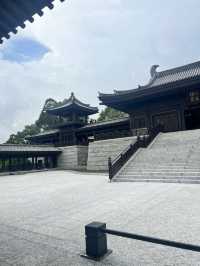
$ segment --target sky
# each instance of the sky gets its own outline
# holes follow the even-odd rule
[[[166,1],[150,0],[68,0],[63,3],[56,0],[54,10],[44,8],[44,17],[34,16],[35,20],[33,24],[26,22],[26,29],[20,29],[17,35],[11,34],[11,39],[5,41],[0,47],[0,143],[6,141],[11,134],[23,129],[25,125],[32,124],[38,117],[46,98],[53,98],[58,101],[69,97],[72,90],[80,100],[95,106],[99,106],[98,92],[110,93],[115,89],[124,90],[137,88],[138,84],[143,85],[148,83],[150,67],[155,64],[160,65],[159,71],[200,60],[200,37],[199,33],[200,25],[199,15],[200,5],[200,0],[170,0]]]

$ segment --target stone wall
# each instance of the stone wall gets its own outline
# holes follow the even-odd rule
[[[82,170],[86,169],[87,160],[88,154],[88,147],[86,146],[69,146],[65,147],[61,147],[62,151],[62,153],[58,158],[58,168],[62,169],[71,170]]]
[[[88,155],[87,170],[92,171],[108,171],[108,157],[110,157],[113,159],[117,156],[129,145],[137,140],[137,137],[128,137],[124,138],[121,138],[105,140],[97,141],[93,142],[89,144],[89,150]]]

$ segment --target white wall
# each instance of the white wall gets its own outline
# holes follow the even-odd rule
[[[65,147],[59,147],[62,149],[62,153],[58,158],[58,168],[63,169],[70,170],[77,170],[86,169],[87,158],[88,154],[88,147],[86,146],[69,146]]]

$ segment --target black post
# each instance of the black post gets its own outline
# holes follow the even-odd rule
[[[23,169],[25,172],[26,168],[26,158],[24,154],[23,159]]]
[[[105,256],[110,254],[112,252],[111,251],[107,249],[107,240],[106,233],[103,232],[103,229],[106,229],[106,224],[104,223],[97,222],[93,222],[85,226],[86,246],[86,254],[80,256],[82,256],[86,258],[98,261],[104,258]]]
[[[112,161],[110,156],[108,159],[108,165],[109,175],[109,179],[111,183],[112,177]]]
[[[2,163],[2,170],[3,172],[6,171],[6,162],[5,158],[3,158]]]
[[[12,171],[12,159],[13,158],[9,157],[9,171]]]

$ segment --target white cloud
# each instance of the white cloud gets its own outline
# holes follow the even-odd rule
[[[165,68],[175,66],[194,61],[199,59],[199,43],[198,31],[200,24],[198,11],[200,7],[200,2],[196,0],[186,1],[162,1],[158,0],[150,1],[142,0],[138,1],[134,0],[68,0],[61,4],[58,0],[53,11],[45,10],[45,15],[40,19],[37,15],[33,24],[27,23],[26,30],[19,30],[18,38],[25,36],[33,38],[50,48],[51,52],[45,55],[42,60],[21,64],[3,61],[1,57],[1,49],[6,49],[7,40],[0,49],[0,117],[1,121],[0,134],[0,141],[5,141],[10,134],[22,129],[25,124],[33,123],[37,117],[46,98],[51,97],[60,100],[69,95],[73,90],[80,99],[95,106],[98,102],[97,91],[111,92],[114,88],[123,89],[134,88],[138,83],[143,84],[147,82],[149,77],[149,69],[151,65],[157,63]]]

